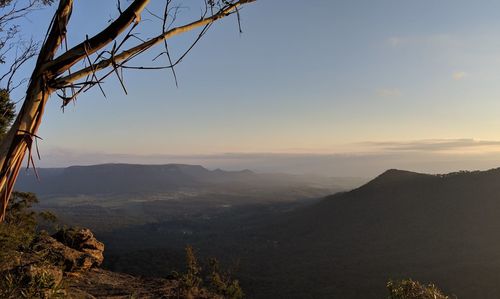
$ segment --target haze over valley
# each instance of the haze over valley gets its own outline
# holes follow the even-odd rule
[[[237,171],[209,170],[201,166],[173,164],[159,165],[104,164],[92,166],[78,166],[59,169],[38,169],[43,183],[37,181],[33,174],[25,173],[19,178],[17,188],[38,193],[42,202],[36,208],[53,210],[65,224],[89,227],[107,244],[105,267],[112,270],[145,276],[168,276],[172,268],[181,268],[183,251],[187,243],[194,246],[202,258],[217,256],[227,265],[233,266],[249,296],[253,298],[285,297],[290,298],[320,298],[332,296],[343,298],[381,298],[386,292],[384,285],[388,278],[403,279],[408,277],[438,283],[443,290],[460,298],[494,298],[499,294],[495,291],[498,281],[494,273],[500,270],[500,244],[493,237],[500,228],[499,218],[500,170],[460,172],[443,175],[430,175],[398,170],[388,170],[367,183],[363,179],[310,177],[281,174],[260,174],[247,170]]]
[[[172,164],[160,165],[120,164],[102,164],[91,166],[74,166],[66,168],[37,169],[37,172],[29,171],[22,172],[16,185],[18,189],[36,193],[41,198],[40,209],[51,209],[64,219],[99,231],[105,229],[109,230],[122,225],[154,223],[161,221],[196,218],[209,219],[218,214],[247,206],[258,207],[276,206],[285,209],[298,205],[307,204],[332,193],[347,190],[360,185],[367,180],[362,178],[334,178],[315,176],[276,174],[260,174],[247,170],[238,171],[210,170],[198,165]]]

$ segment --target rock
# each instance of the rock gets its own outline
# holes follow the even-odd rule
[[[94,258],[97,266],[101,265],[104,259],[103,253],[104,251],[104,244],[96,239],[93,234],[89,229],[83,228],[72,228],[70,229],[63,229],[54,234],[53,237],[60,242],[65,245],[71,248],[88,254]]]
[[[87,252],[77,250],[69,247],[47,235],[42,235],[35,241],[34,250],[46,256],[53,264],[61,266],[65,272],[78,272],[87,271],[93,267],[99,266],[103,262],[102,251],[99,253],[91,254]]]
[[[52,236],[42,232],[36,236],[27,252],[19,252],[15,265],[4,271],[0,271],[0,277],[10,275],[16,279],[16,296],[8,298],[21,298],[26,290],[33,291],[34,285],[36,293],[29,293],[27,298],[71,298],[86,299],[107,298],[120,299],[139,298],[143,299],[176,298],[223,299],[220,295],[215,294],[206,289],[198,288],[186,290],[178,277],[164,278],[145,278],[107,271],[98,267],[103,261],[103,255],[104,245],[96,239],[89,229],[67,229],[61,230]],[[0,297],[3,298],[0,288]]]

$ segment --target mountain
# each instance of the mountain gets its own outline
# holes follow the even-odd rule
[[[53,168],[37,169],[40,181],[35,178],[34,172],[21,172],[16,185],[16,189],[34,192],[41,195],[113,194],[140,193],[144,192],[149,193],[162,192],[176,190],[183,188],[197,187],[215,184],[228,183],[255,178],[255,174],[249,170],[237,171],[223,171],[219,169],[212,171],[198,165],[169,164],[163,165],[110,164],[103,164],[90,166],[73,166],[66,168]]]
[[[59,207],[55,212],[81,225],[93,225],[96,229],[109,228],[98,235],[108,245],[107,268],[145,276],[165,276],[175,261],[169,260],[187,244],[191,244],[206,256],[216,256],[228,263],[239,261],[236,274],[249,298],[384,298],[388,295],[385,287],[387,280],[409,278],[437,284],[445,293],[454,294],[461,298],[500,298],[500,168],[487,171],[460,172],[443,175],[431,175],[393,169],[387,171],[360,187],[347,192],[340,192],[306,204],[274,203],[259,204],[258,198],[291,198],[298,195],[282,193],[294,187],[293,177],[255,174],[248,171],[238,172],[213,171],[195,166],[182,166],[98,165],[54,170],[47,170],[51,174],[41,173],[42,179],[50,178],[52,184],[74,186],[73,190],[85,192],[87,188],[109,184],[114,188],[96,190],[109,192],[120,189],[136,191],[143,182],[155,190],[166,190],[161,188],[184,188],[191,185],[216,186],[225,192],[210,196],[204,193],[196,200],[128,201],[96,206],[88,205],[88,198]],[[270,192],[255,192],[255,188],[266,184],[281,187]],[[243,189],[246,204],[235,206],[235,198]],[[232,193],[226,193],[228,186],[243,185],[248,187],[232,189]],[[94,205],[100,204],[107,197],[97,196]],[[47,191],[59,190],[56,185]],[[144,214],[138,221],[136,214]]]
[[[117,164],[102,164],[89,166],[73,166],[65,168],[45,168],[37,169],[39,180],[33,171],[22,171],[15,186],[17,190],[36,193],[41,202],[34,208],[41,210],[52,210],[66,225],[77,225],[90,228],[97,233],[109,232],[121,227],[179,221],[182,225],[192,221],[201,227],[206,227],[206,223],[229,213],[234,221],[240,220],[239,212],[247,218],[250,210],[256,217],[269,211],[286,210],[315,201],[330,193],[350,189],[356,185],[360,186],[360,179],[352,178],[333,178],[280,174],[269,174],[255,173],[249,170],[229,171],[218,169],[210,170],[198,165],[173,164],[157,165]]]
[[[275,220],[264,229],[261,238],[269,244],[257,250],[245,265],[248,272],[243,280],[255,287],[253,297],[308,298],[382,298],[386,297],[385,283],[392,278],[412,278],[422,281],[435,283],[447,292],[462,298],[500,298],[500,194],[500,168],[482,172],[461,172],[444,175],[430,175],[398,170],[389,170],[363,186],[348,192],[338,193],[310,206],[292,211],[287,215]],[[271,286],[287,286],[282,288]]]

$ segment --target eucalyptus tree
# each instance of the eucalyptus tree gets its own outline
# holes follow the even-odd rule
[[[66,39],[71,15],[79,12],[73,10],[73,0],[60,0],[43,42],[39,46],[33,42],[25,44],[26,55],[17,59],[19,60],[4,78],[4,89],[8,91],[13,88],[12,82],[13,74],[25,60],[36,56],[36,62],[31,75],[27,81],[25,94],[22,106],[16,118],[0,143],[0,221],[4,219],[8,202],[23,161],[27,157],[29,165],[33,160],[32,155],[37,139],[37,132],[42,120],[47,102],[51,95],[57,95],[64,107],[90,88],[97,87],[103,91],[102,84],[104,79],[110,76],[116,76],[126,93],[126,86],[123,79],[123,69],[170,69],[175,76],[175,67],[217,20],[232,15],[236,16],[239,24],[241,7],[256,0],[201,0],[200,17],[180,24],[178,14],[185,2],[176,3],[172,0],[162,0],[162,11],[154,11],[148,7],[150,0],[138,0],[128,1],[128,6],[123,8],[120,0],[116,1],[117,17],[98,33],[93,36],[88,36],[70,48]],[[53,1],[41,0],[0,0],[3,16],[16,16],[4,18],[4,29],[12,22],[38,5],[49,4]],[[168,39],[196,29],[200,30],[192,44],[176,59],[170,56]],[[153,48],[160,45],[161,52],[157,55],[166,57],[167,64],[155,66],[131,66],[130,61]],[[143,13],[157,19],[161,30],[159,34],[147,39],[140,38],[135,32],[140,28]],[[11,41],[16,33],[14,30],[8,37]],[[0,27],[2,24],[2,16],[0,16]]]

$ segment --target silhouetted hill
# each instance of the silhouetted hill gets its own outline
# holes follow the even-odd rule
[[[33,172],[22,172],[16,184],[16,188],[41,194],[63,194],[67,195],[82,194],[88,194],[139,193],[146,192],[150,193],[176,190],[180,188],[198,187],[209,184],[228,183],[252,178],[256,175],[249,170],[237,171],[223,171],[219,169],[212,171],[198,165],[169,164],[165,165],[106,164],[90,166],[72,166],[67,168],[39,169],[40,182],[36,180]]]
[[[255,287],[257,297],[277,296],[281,298],[382,298],[386,297],[385,282],[391,278],[413,278],[418,280],[434,282],[449,293],[454,293],[460,298],[500,298],[500,168],[482,172],[462,172],[445,175],[429,175],[397,170],[389,170],[363,186],[354,190],[330,196],[311,206],[296,210],[266,227],[264,235],[268,245],[258,250],[261,254],[261,265],[254,260],[244,266],[250,269],[246,282]],[[273,285],[287,285],[274,293]]]

